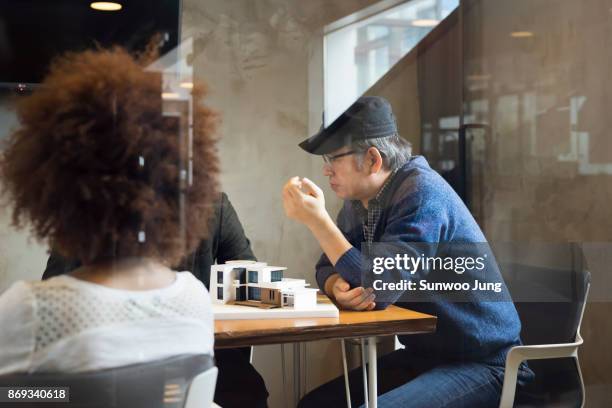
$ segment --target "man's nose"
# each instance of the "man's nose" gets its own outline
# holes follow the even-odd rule
[[[324,163],[323,166],[323,175],[325,176],[329,176],[333,175],[333,171],[330,164],[326,163]]]

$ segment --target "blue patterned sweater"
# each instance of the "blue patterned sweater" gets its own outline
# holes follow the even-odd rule
[[[394,250],[385,255],[391,257],[401,252],[418,256],[426,252],[426,256],[481,256],[482,244],[487,246],[485,237],[474,219],[460,198],[439,174],[430,168],[426,160],[420,156],[414,156],[399,170],[385,191],[386,196],[381,217],[375,229],[374,242],[391,244]],[[459,301],[450,299],[430,291],[421,292],[418,299],[411,299],[411,294],[398,292],[393,299],[388,293],[377,298],[377,308],[385,308],[391,303],[438,317],[436,333],[398,337],[407,349],[422,355],[429,355],[450,360],[471,360],[503,365],[508,347],[520,344],[520,320],[502,279],[494,257],[491,252],[486,259],[484,271],[468,270],[458,277],[467,282],[475,280],[502,282],[503,290],[493,298],[487,297],[481,291],[470,291]],[[333,267],[324,253],[316,266],[316,277],[320,288],[324,288],[325,280],[336,271],[354,287],[364,285],[364,273],[371,273],[371,260],[376,250],[371,250],[368,258],[361,251],[364,239],[361,218],[357,213],[352,202],[346,201],[338,216],[337,224],[352,246]],[[393,275],[386,272],[379,277],[386,281],[396,281],[400,278],[410,280],[427,278],[431,280],[441,279],[439,275],[422,270],[415,274],[400,271]],[[472,242],[473,246],[453,245]],[[428,243],[424,248],[417,243]]]

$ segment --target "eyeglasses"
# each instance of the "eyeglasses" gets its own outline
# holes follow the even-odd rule
[[[336,159],[346,156],[358,153],[358,152],[354,150],[352,150],[334,155],[330,155],[326,154],[322,155],[325,164],[331,165]]]

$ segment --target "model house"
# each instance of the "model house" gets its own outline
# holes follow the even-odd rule
[[[317,289],[308,288],[309,284],[303,279],[283,278],[283,272],[287,267],[269,266],[266,262],[244,261],[228,261],[226,264],[211,265],[210,288],[211,297],[214,303],[224,304],[228,303],[266,308],[285,307],[292,307],[296,309],[304,309],[316,306],[316,297]]]

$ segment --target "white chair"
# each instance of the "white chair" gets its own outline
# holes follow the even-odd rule
[[[515,281],[516,288],[523,287],[528,280],[531,285],[535,281],[544,276],[554,286],[553,290],[564,288],[561,292],[561,300],[531,298],[515,303],[522,323],[522,338],[525,345],[513,347],[507,354],[500,408],[523,407],[584,407],[585,391],[578,358],[578,348],[583,344],[580,329],[590,287],[590,273],[583,268],[579,270],[555,270],[522,265],[512,265],[505,267],[524,277]],[[521,363],[526,360],[536,375],[534,382],[527,385],[516,395],[517,374]]]
[[[212,367],[193,378],[187,392],[185,400],[184,408],[194,408],[219,407],[213,401],[218,373],[218,367]]]

